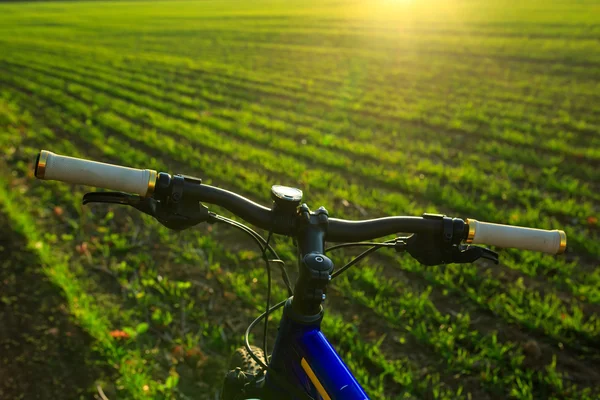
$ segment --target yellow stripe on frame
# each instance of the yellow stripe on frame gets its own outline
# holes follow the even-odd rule
[[[331,400],[330,396],[329,396],[320,382],[316,376],[314,372],[305,359],[306,358],[302,358],[301,361],[301,365],[311,381],[314,385],[319,393],[323,398],[325,400]]]

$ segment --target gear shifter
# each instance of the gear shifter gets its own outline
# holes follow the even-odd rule
[[[481,258],[487,259],[497,264],[499,263],[499,255],[495,252],[486,248],[470,245],[463,245],[456,247],[452,254],[452,262],[457,263],[471,263]]]
[[[471,263],[481,258],[488,259],[498,265],[499,257],[498,253],[482,247],[470,245],[458,245],[445,242],[441,240],[436,241],[429,236],[423,236],[414,234],[407,238],[403,238],[402,243],[397,243],[396,246],[397,251],[407,251],[414,258],[422,264],[430,266],[451,263]]]

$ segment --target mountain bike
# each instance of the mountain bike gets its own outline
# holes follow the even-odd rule
[[[234,353],[229,371],[224,380],[222,400],[261,399],[323,399],[365,400],[369,397],[319,328],[324,316],[323,304],[326,298],[328,284],[339,275],[376,250],[384,247],[409,254],[425,266],[453,263],[471,263],[482,258],[498,263],[498,254],[477,244],[561,254],[566,250],[566,234],[560,230],[545,230],[489,223],[470,219],[452,218],[437,214],[424,214],[420,217],[396,216],[357,221],[332,218],[323,206],[313,211],[302,200],[303,193],[299,189],[277,185],[271,187],[272,208],[265,207],[235,193],[202,183],[201,179],[191,176],[137,169],[58,155],[42,149],[35,162],[35,174],[37,178],[90,186],[116,191],[86,193],[82,203],[110,203],[130,206],[153,217],[166,227],[179,231],[203,223],[225,223],[248,234],[259,246],[266,268],[268,283],[265,311],[247,327],[244,346]],[[298,250],[298,277],[293,287],[280,259],[270,243],[273,234],[291,236]],[[332,250],[351,246],[365,246],[369,248],[338,270],[326,253]],[[280,268],[290,298],[271,306],[271,264]],[[280,308],[284,308],[277,336],[270,356],[267,347],[267,323],[269,315]],[[205,203],[221,206],[236,216],[269,233],[266,239],[244,224],[209,211]],[[250,330],[264,320],[262,349],[249,343]],[[393,239],[377,242],[371,240],[392,235]],[[342,243],[327,248],[325,242]]]

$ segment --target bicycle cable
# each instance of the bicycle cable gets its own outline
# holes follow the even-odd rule
[[[293,290],[291,286],[291,282],[288,274],[285,268],[285,264],[280,258],[273,248],[269,245],[265,239],[256,232],[244,225],[234,220],[218,215],[214,216],[216,221],[225,223],[229,225],[237,228],[241,230],[252,237],[255,241],[263,253],[266,246],[275,258],[268,261],[278,263],[282,274],[282,278],[286,287],[289,296],[293,295]]]
[[[303,400],[315,400],[312,396],[300,391],[298,388],[291,384],[285,379],[278,375],[276,371],[269,367],[267,363],[268,359],[267,353],[265,351],[265,362],[262,361],[254,352],[250,346],[249,339],[249,335],[254,326],[262,320],[268,314],[284,305],[287,299],[272,307],[267,307],[266,311],[264,312],[249,325],[245,333],[245,346],[252,359],[260,365],[262,369],[268,371],[279,384]],[[268,270],[268,289],[270,298],[270,266],[268,258],[264,257],[266,254],[266,249],[270,250],[276,258],[280,261],[276,253],[269,243],[270,237],[267,241],[250,228],[242,224],[224,217],[216,216],[216,220],[230,225],[237,228],[250,235],[259,246],[262,252],[264,261],[267,263]],[[266,348],[266,341],[263,341],[263,344]],[[254,380],[257,381],[259,377],[257,375]],[[288,288],[291,292],[291,288],[288,285]],[[272,231],[269,235],[272,236]]]
[[[375,244],[374,246],[368,249],[360,254],[341,268],[333,273],[331,276],[331,280],[338,276],[352,266],[356,264],[356,263],[370,254],[383,247],[392,247],[388,245],[396,242],[396,238],[388,241]],[[333,246],[329,249],[335,248],[346,247],[350,247],[351,243],[347,243],[346,246],[339,245]]]
[[[249,336],[252,329],[268,314],[264,312],[251,322],[245,332],[244,339],[244,344],[251,358],[260,365],[263,369],[267,371],[273,379],[285,389],[288,390],[300,399],[309,400],[315,400],[313,397],[299,389],[280,376],[278,372],[273,369],[273,368],[262,362],[258,356],[252,351],[249,340]],[[269,313],[270,313],[282,307],[289,299],[286,299],[269,308]]]
[[[265,312],[266,316],[265,316],[263,336],[263,348],[265,360],[265,364],[268,365],[268,350],[267,346],[268,326],[269,310],[270,306],[271,288],[271,271],[270,264],[266,256],[267,246],[263,250],[263,257],[266,263],[267,271],[267,294]],[[269,235],[267,237],[266,243],[268,246],[272,236],[272,231],[269,231]]]
[[[329,247],[324,250],[325,253],[336,249],[348,247],[370,246],[381,247],[393,247],[393,243],[379,242],[357,242],[355,243],[344,243],[336,245]]]

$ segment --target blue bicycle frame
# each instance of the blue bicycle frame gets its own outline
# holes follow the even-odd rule
[[[285,308],[269,366],[278,371],[278,375],[290,382],[296,383],[300,390],[304,390],[315,399],[331,400],[335,399],[354,400],[367,400],[368,396],[335,350],[321,331],[320,326],[321,318],[311,323],[299,323],[290,318],[287,311],[291,309],[291,299]],[[267,399],[289,399],[289,394],[270,378],[268,371],[263,393]]]

